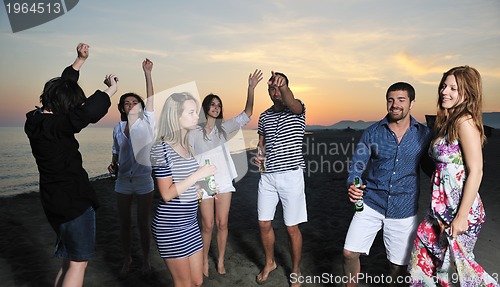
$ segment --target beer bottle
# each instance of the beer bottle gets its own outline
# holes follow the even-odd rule
[[[216,186],[215,177],[214,175],[210,175],[205,178],[206,186],[207,184],[207,189],[206,191],[208,195],[213,196],[216,194]],[[207,159],[205,160],[205,164],[209,165],[211,160]]]
[[[355,211],[358,212],[362,211],[364,208],[364,204],[362,196],[355,204]],[[354,180],[354,183],[355,187],[359,189],[361,186],[360,179],[357,175]]]
[[[257,148],[257,154],[258,158],[260,161],[259,172],[264,172],[266,171],[265,166],[265,162],[266,158],[263,154],[261,149],[259,145]]]
[[[112,172],[110,174],[112,179],[116,180],[117,178],[119,167],[119,163],[116,161],[111,163],[112,167]]]

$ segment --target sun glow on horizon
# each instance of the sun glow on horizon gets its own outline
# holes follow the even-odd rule
[[[500,2],[489,0],[472,4],[464,1],[444,0],[429,6],[431,2],[390,0],[384,4],[362,1],[316,1],[314,5],[303,1],[270,1],[263,5],[257,2],[231,2],[216,0],[209,3],[167,2],[148,1],[136,2],[86,0],[62,17],[19,33],[11,33],[6,12],[1,9],[0,33],[3,41],[0,47],[2,102],[0,106],[0,123],[23,123],[25,113],[35,105],[45,82],[55,76],[74,60],[76,43],[84,42],[90,43],[91,53],[81,72],[80,83],[87,96],[104,87],[101,81],[108,72],[119,75],[119,91],[112,99],[112,105],[102,124],[108,125],[120,119],[116,107],[119,95],[130,91],[145,96],[144,78],[140,64],[146,56],[154,62],[153,77],[155,91],[162,91],[188,81],[196,81],[201,98],[210,93],[218,94],[224,102],[225,113],[229,116],[238,114],[244,108],[249,73],[261,68],[264,77],[256,89],[254,112],[249,126],[256,126],[258,115],[272,104],[267,93],[267,81],[272,71],[284,72],[290,80],[290,86],[296,97],[304,101],[307,110],[306,121],[308,125],[330,125],[342,120],[375,121],[385,115],[385,91],[390,84],[399,81],[409,82],[415,87],[417,94],[416,106],[411,115],[422,120],[425,114],[435,114],[437,87],[441,74],[453,66],[468,65],[477,68],[483,77],[484,109],[488,112],[500,111],[500,34]],[[444,13],[462,21],[451,21],[436,16]]]

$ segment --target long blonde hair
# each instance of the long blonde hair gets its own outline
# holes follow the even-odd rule
[[[459,139],[458,134],[458,127],[462,120],[471,118],[479,131],[481,136],[482,143],[485,143],[485,138],[482,117],[482,86],[481,77],[478,71],[474,68],[466,66],[455,67],[444,73],[439,85],[438,90],[437,116],[434,128],[437,139],[447,137],[449,142],[452,142]],[[464,100],[448,110],[442,107],[442,98],[441,93],[445,80],[450,75],[454,76],[457,82],[459,98],[458,101]]]
[[[175,93],[169,96],[166,100],[161,113],[156,136],[155,139],[155,143],[161,142],[165,142],[171,145],[181,144],[189,149],[189,146],[187,142],[187,136],[182,139],[181,127],[179,121],[184,109],[184,102],[188,100],[193,100],[198,108],[198,103],[196,99],[190,94],[186,92],[180,93]]]

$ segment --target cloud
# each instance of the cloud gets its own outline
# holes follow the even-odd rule
[[[157,56],[161,58],[166,58],[169,54],[167,51],[163,50],[152,49],[148,49],[128,47],[118,47],[107,46],[103,47],[97,47],[93,49],[97,52],[106,56],[110,55],[124,57],[138,57]]]
[[[395,55],[395,61],[401,68],[405,70],[410,74],[418,76],[423,76],[438,73],[442,73],[444,69],[442,67],[438,67],[435,60],[431,59],[420,60],[406,52],[401,52]]]

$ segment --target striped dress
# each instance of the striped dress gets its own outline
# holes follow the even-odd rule
[[[161,258],[180,258],[187,257],[202,249],[202,241],[197,219],[197,214],[198,204],[195,186],[193,185],[181,195],[167,202],[160,200],[155,213],[152,223],[152,232],[160,254]],[[195,172],[200,167],[193,156],[187,159],[182,157],[169,145],[161,141],[153,146],[151,152],[151,156],[153,171],[156,178],[166,178],[171,177],[174,184],[182,181]]]

